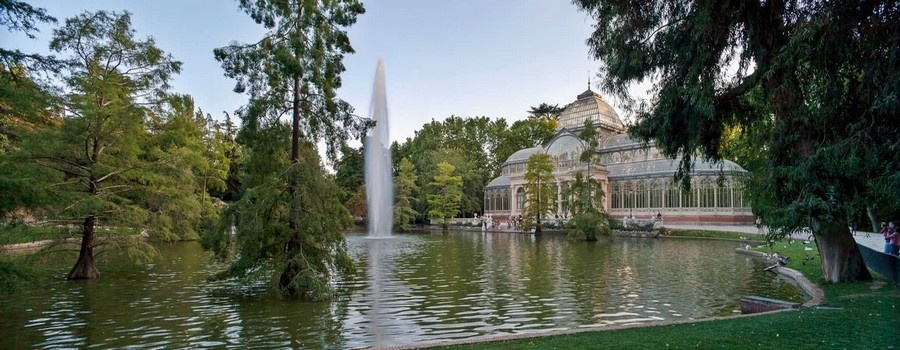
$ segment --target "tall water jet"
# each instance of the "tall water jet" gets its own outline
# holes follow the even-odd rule
[[[392,229],[393,209],[393,199],[392,163],[390,148],[389,129],[383,61],[379,60],[376,71],[372,99],[369,114],[376,124],[369,132],[365,140],[365,171],[368,211],[368,228],[370,237],[390,237]]]

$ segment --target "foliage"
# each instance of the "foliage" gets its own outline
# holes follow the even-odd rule
[[[148,158],[157,157],[170,166],[157,168],[158,173],[155,182],[158,188],[144,195],[142,199],[150,213],[150,221],[155,222],[155,229],[150,232],[154,237],[169,240],[194,240],[199,238],[201,233],[212,228],[218,220],[218,208],[215,200],[208,195],[211,190],[224,190],[229,163],[225,155],[227,143],[214,129],[217,124],[210,117],[195,109],[193,100],[190,96],[174,94],[166,97],[154,113],[149,117],[153,143],[147,145]]]
[[[586,120],[583,128],[579,134],[579,138],[585,142],[585,148],[579,156],[580,161],[585,165],[585,170],[580,170],[575,173],[573,180],[569,185],[564,195],[570,199],[570,207],[573,215],[586,212],[592,212],[596,210],[602,210],[602,205],[597,204],[602,201],[604,194],[601,181],[593,177],[593,167],[597,161],[596,154],[596,150],[599,145],[599,135],[593,125],[592,121]]]
[[[29,225],[24,223],[16,223],[12,224],[0,224],[0,245],[11,244],[26,243],[47,240],[55,240],[69,238],[73,238],[80,234],[80,230],[66,227]]]
[[[172,174],[181,174],[179,151],[173,148],[162,150],[157,142],[171,134],[164,131],[149,133],[147,121],[149,107],[158,105],[172,75],[179,72],[181,64],[155,46],[153,39],[137,40],[131,26],[129,14],[100,12],[81,14],[66,21],[63,27],[55,30],[50,46],[54,51],[70,55],[65,61],[68,71],[65,77],[69,92],[63,99],[68,113],[57,125],[37,129],[24,135],[16,151],[2,160],[19,197],[0,211],[27,209],[43,212],[53,223],[78,224],[82,229],[81,251],[78,260],[69,275],[70,279],[95,278],[100,276],[94,265],[93,248],[97,246],[131,251],[136,258],[143,258],[152,248],[126,234],[129,228],[146,228],[151,232],[158,232],[165,227],[162,220],[172,213],[152,210],[154,203],[171,203],[171,196],[178,197],[183,194],[178,187],[171,187]]]
[[[411,227],[410,225],[416,214],[412,207],[415,200],[415,195],[418,190],[416,183],[416,171],[415,167],[406,157],[400,160],[399,171],[394,180],[395,201],[394,206],[394,221],[393,226],[402,231],[409,231]]]
[[[37,274],[32,268],[24,264],[18,264],[12,261],[8,260],[0,254],[0,295],[8,294],[21,289],[26,286],[33,284],[36,280]]]
[[[895,54],[900,42],[900,7],[892,1],[848,2],[752,2],[710,3],[693,1],[667,2],[576,0],[577,4],[598,21],[588,43],[593,56],[603,62],[602,88],[629,102],[628,86],[653,78],[655,96],[632,110],[637,122],[631,134],[644,141],[654,140],[665,156],[682,158],[677,175],[687,187],[694,154],[713,161],[722,160],[725,131],[737,127],[747,131],[763,127],[773,117],[773,128],[760,134],[772,136],[765,143],[766,159],[749,191],[755,214],[762,216],[778,237],[809,225],[817,237],[824,267],[831,282],[870,278],[856,246],[846,229],[847,213],[880,204],[895,207],[900,193],[900,142],[896,117],[900,112],[900,103],[895,92],[900,80],[900,55]]]
[[[59,69],[60,63],[55,58],[33,54],[24,53],[15,49],[0,48],[0,154],[5,153],[18,141],[19,133],[58,122],[59,113],[57,99],[46,82],[42,81],[36,76],[45,70],[52,71]],[[56,23],[56,19],[46,13],[44,8],[36,8],[23,2],[11,0],[0,0],[0,25],[10,31],[21,32],[33,40],[37,31],[37,23]]]
[[[353,52],[345,29],[355,23],[357,15],[364,13],[364,7],[356,0],[318,1],[298,1],[243,0],[239,7],[268,31],[259,42],[248,44],[236,43],[214,50],[215,58],[222,63],[226,75],[236,79],[235,92],[249,94],[249,103],[240,111],[243,121],[238,140],[245,154],[243,184],[246,190],[231,212],[240,232],[235,247],[241,254],[226,275],[240,275],[266,267],[274,267],[276,289],[283,295],[314,299],[329,298],[333,271],[345,275],[351,268],[342,231],[353,222],[340,200],[340,192],[333,179],[327,177],[312,144],[324,141],[329,159],[336,159],[338,146],[351,136],[359,138],[371,124],[370,120],[353,117],[351,105],[336,97],[336,90],[341,87],[340,73],[344,72],[343,55]],[[217,236],[206,241],[206,246],[225,256],[229,247],[226,230],[231,225],[231,215],[222,219]],[[290,114],[290,121],[287,125],[280,120]]]
[[[421,188],[425,188],[437,172],[437,164],[445,161],[455,166],[459,175],[463,178],[463,196],[460,207],[462,215],[469,216],[483,211],[483,187],[494,177],[499,175],[500,165],[514,152],[520,149],[542,144],[553,136],[556,126],[556,120],[549,118],[531,118],[515,122],[510,128],[504,118],[492,119],[485,117],[464,118],[451,116],[443,121],[432,121],[424,126],[402,144],[394,143],[392,149],[395,167],[402,158],[408,158],[412,162],[418,173],[416,184]],[[428,209],[426,191],[421,191],[412,208],[418,213],[417,220],[424,220]]]
[[[462,176],[454,175],[455,171],[455,167],[449,163],[442,162],[437,165],[438,172],[434,177],[434,181],[429,184],[430,190],[428,196],[429,212],[429,217],[439,220],[445,230],[448,229],[450,219],[456,216],[459,211],[459,205],[462,198]]]
[[[343,55],[353,52],[345,29],[356,22],[356,17],[366,11],[358,0],[318,1],[301,1],[241,0],[240,7],[256,22],[269,31],[258,42],[246,44],[235,42],[214,50],[215,58],[222,63],[226,76],[236,79],[235,92],[249,94],[250,101],[245,110],[245,126],[254,127],[257,118],[277,119],[288,113],[292,114],[292,159],[297,157],[300,136],[316,142],[325,142],[329,159],[335,159],[340,145],[351,136],[359,139],[372,122],[368,119],[354,117],[352,106],[336,97],[336,90],[341,87],[340,73],[344,72]]]
[[[540,118],[529,118],[514,122],[507,131],[501,134],[498,144],[493,151],[498,162],[501,163],[518,150],[539,146],[549,141],[555,133],[557,125],[557,121],[553,118],[542,117]]]
[[[545,153],[537,153],[530,156],[524,176],[525,199],[524,210],[522,214],[522,227],[527,230],[534,228],[536,234],[541,234],[542,220],[545,215],[555,212],[556,208],[556,193],[557,189],[554,175],[553,174],[553,164],[550,155]]]
[[[575,214],[569,223],[574,226],[569,234],[570,237],[583,239],[587,241],[596,241],[598,236],[609,236],[611,233],[610,218],[607,213],[593,209]]]
[[[353,194],[344,202],[344,206],[348,209],[349,213],[355,218],[363,218],[363,219],[368,217],[368,207],[366,187],[365,184],[361,184]]]
[[[236,236],[231,234],[231,220],[222,220],[216,230],[204,236],[201,241],[206,249],[211,249],[218,257],[234,259],[229,268],[219,278],[242,276],[250,274],[275,272],[271,279],[274,289],[284,296],[296,296],[311,300],[329,299],[332,294],[331,282],[335,275],[344,276],[352,271],[353,265],[347,253],[343,231],[353,224],[352,218],[339,200],[339,190],[333,181],[324,176],[325,171],[313,145],[303,142],[298,162],[286,167],[286,177],[304,179],[296,182],[298,195],[292,196],[279,176],[268,177],[264,182],[247,189],[243,197],[231,205],[223,214],[223,218],[235,218]],[[294,207],[303,208],[303,215],[292,216]],[[279,144],[284,148],[288,141],[282,136]],[[282,125],[280,130],[285,131],[288,126]],[[287,158],[282,158],[282,164],[288,162]],[[296,226],[291,227],[292,220]]]
[[[358,150],[345,144],[341,146],[341,157],[334,165],[336,182],[342,191],[342,201],[345,202],[355,195],[357,189],[365,183],[364,153],[362,145]]]
[[[56,23],[56,19],[48,14],[44,8],[37,8],[22,1],[10,0],[0,0],[0,26],[4,27],[11,32],[21,32],[31,39],[35,39],[35,33],[39,31],[37,27],[37,23]],[[25,68],[26,73],[31,70],[40,71],[57,71],[60,67],[60,62],[51,56],[46,56],[30,53],[26,53],[16,49],[0,48],[0,66],[8,72],[20,68]],[[18,77],[25,77],[23,74]]]
[[[558,119],[559,115],[564,111],[565,107],[560,107],[556,104],[551,105],[547,103],[542,103],[537,106],[532,106],[528,112],[531,116],[537,118]]]

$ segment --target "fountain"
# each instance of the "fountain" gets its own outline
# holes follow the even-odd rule
[[[376,124],[370,131],[365,140],[365,174],[368,210],[368,223],[369,237],[379,238],[390,237],[392,229],[393,209],[393,193],[392,164],[390,148],[389,130],[383,61],[379,60],[376,71],[372,99],[369,114]]]

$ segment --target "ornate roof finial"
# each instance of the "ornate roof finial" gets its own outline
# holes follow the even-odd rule
[[[587,79],[588,85],[588,90],[592,90],[591,89],[590,69],[588,69]]]

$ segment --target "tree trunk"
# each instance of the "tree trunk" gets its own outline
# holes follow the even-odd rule
[[[880,228],[878,224],[878,222],[875,215],[874,208],[869,205],[866,205],[866,211],[868,219],[869,219],[872,230],[870,231],[876,233],[880,232]]]
[[[67,280],[74,280],[97,279],[100,275],[95,265],[93,253],[93,248],[92,243],[94,234],[95,216],[89,216],[84,219],[81,246],[78,260],[67,276]]]
[[[302,242],[300,242],[298,237],[294,236],[288,243],[286,248],[287,252],[287,263],[279,278],[279,291],[284,295],[297,295],[300,291],[297,285],[292,282],[299,276],[302,271],[302,265],[296,258],[302,248]]]
[[[814,231],[824,276],[826,281],[833,283],[847,281],[865,281],[873,279],[861,255],[859,248],[844,224],[840,223],[823,223],[817,226],[814,221]]]

